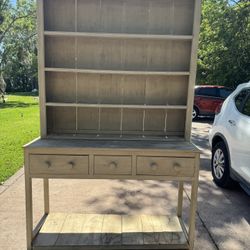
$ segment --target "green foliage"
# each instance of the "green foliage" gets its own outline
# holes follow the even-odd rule
[[[22,146],[26,143],[35,138],[39,136],[39,122],[38,101],[38,97],[36,96],[27,95],[26,93],[20,93],[7,96],[7,100],[5,104],[0,103],[0,125],[1,123],[0,142],[0,183],[5,180],[12,175],[19,169],[23,166],[23,151]]]
[[[228,0],[203,0],[202,17],[200,36],[200,41],[198,55],[198,61],[197,84],[215,84],[229,86],[235,86],[239,84],[250,80],[250,1],[239,1],[235,2]]]
[[[37,67],[36,32],[36,26],[35,11],[36,7],[35,0],[19,0],[15,6],[11,6],[8,0],[2,0],[0,6],[0,20],[2,20],[0,31],[0,56],[1,54],[0,68],[3,73],[7,86],[7,91],[29,91],[37,87]]]

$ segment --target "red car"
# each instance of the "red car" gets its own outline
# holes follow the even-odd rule
[[[217,107],[221,105],[227,97],[231,94],[233,90],[229,88],[223,87],[225,86],[207,85],[203,85],[199,86],[195,86],[195,93],[193,111],[192,116],[194,121],[198,116],[214,116],[216,111]]]

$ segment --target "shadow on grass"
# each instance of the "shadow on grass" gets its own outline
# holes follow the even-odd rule
[[[7,97],[8,95],[19,96],[31,96],[38,97],[38,96],[37,92],[32,93],[34,92],[14,92],[12,93],[7,93]]]
[[[15,101],[8,101],[10,102],[0,103],[0,109],[13,108],[26,108],[34,106],[36,106],[39,104],[37,103],[27,103]]]

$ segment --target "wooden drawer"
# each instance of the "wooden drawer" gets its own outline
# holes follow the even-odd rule
[[[132,173],[132,164],[131,157],[129,156],[95,156],[94,159],[94,174],[101,175],[131,175]]]
[[[139,156],[138,158],[137,156],[137,170],[136,170],[138,175],[158,175],[177,176],[185,176],[190,177],[194,175],[194,158],[189,158],[167,157],[143,157]]]
[[[88,174],[88,156],[66,155],[31,155],[30,158],[30,173],[33,174],[84,174]]]

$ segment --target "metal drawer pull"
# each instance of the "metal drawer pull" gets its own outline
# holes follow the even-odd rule
[[[72,167],[70,168],[74,168],[75,164],[73,161],[71,161],[67,163]]]
[[[180,171],[182,167],[179,163],[175,162],[173,166],[174,170],[177,172],[179,172]]]
[[[158,165],[157,163],[153,162],[150,164],[150,168],[155,171],[157,169]]]
[[[109,165],[110,168],[115,169],[116,169],[118,165],[117,164],[116,162],[112,161]]]
[[[49,169],[51,167],[51,163],[48,159],[46,162],[45,160],[45,163]]]

